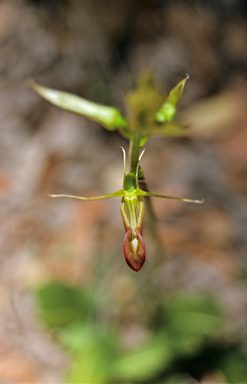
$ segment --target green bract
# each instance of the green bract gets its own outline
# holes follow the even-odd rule
[[[115,108],[107,106],[103,106],[86,100],[73,94],[68,93],[59,91],[42,86],[38,84],[31,80],[29,83],[33,89],[48,101],[57,106],[68,111],[78,114],[82,115],[102,125],[107,129],[112,131],[118,128],[125,130],[128,125],[128,123],[121,114],[119,110]]]

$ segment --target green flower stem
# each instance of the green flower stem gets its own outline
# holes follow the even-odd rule
[[[129,148],[129,168],[130,173],[136,174],[136,170],[139,162],[139,156],[141,145],[140,146],[141,138],[141,133],[136,133],[134,137],[130,139]]]

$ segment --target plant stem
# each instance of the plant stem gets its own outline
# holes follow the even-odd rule
[[[140,146],[141,132],[139,135],[138,133],[134,136],[135,137],[130,139],[129,150],[129,162],[130,172],[135,174],[139,159]]]

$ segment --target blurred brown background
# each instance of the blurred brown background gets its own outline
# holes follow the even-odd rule
[[[51,280],[78,286],[90,285],[102,298],[101,317],[113,317],[120,326],[124,345],[134,346],[146,339],[148,331],[143,317],[149,301],[178,290],[212,292],[225,310],[225,335],[228,340],[241,340],[243,351],[247,346],[247,298],[246,283],[247,261],[247,47],[247,2],[224,0],[197,1],[115,0],[1,0],[0,5],[0,218],[0,383],[61,382],[70,360],[66,352],[57,344],[40,319],[33,292],[39,285]],[[147,259],[143,269],[137,274],[129,270],[122,255],[123,227],[119,209],[119,199],[91,202],[83,202],[49,199],[49,193],[67,193],[90,196],[111,193],[121,188],[123,163],[120,146],[127,148],[127,142],[116,133],[110,133],[83,118],[58,109],[44,101],[29,88],[27,83],[30,78],[44,85],[73,93],[97,102],[116,106],[124,112],[124,94],[133,87],[138,73],[145,67],[153,68],[158,86],[168,91],[188,73],[190,77],[179,107],[178,119],[189,126],[191,134],[187,139],[153,139],[147,144],[142,163],[151,192],[206,200],[203,207],[169,201],[152,200],[158,221],[159,247],[144,222]],[[204,383],[210,376],[206,371],[198,381]],[[211,382],[216,382],[217,373],[213,373]]]

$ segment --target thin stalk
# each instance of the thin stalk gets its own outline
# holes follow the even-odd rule
[[[136,172],[137,167],[139,159],[140,146],[141,132],[139,135],[138,133],[134,136],[133,140],[132,138],[130,139],[129,150],[129,160],[130,172],[135,174]]]

